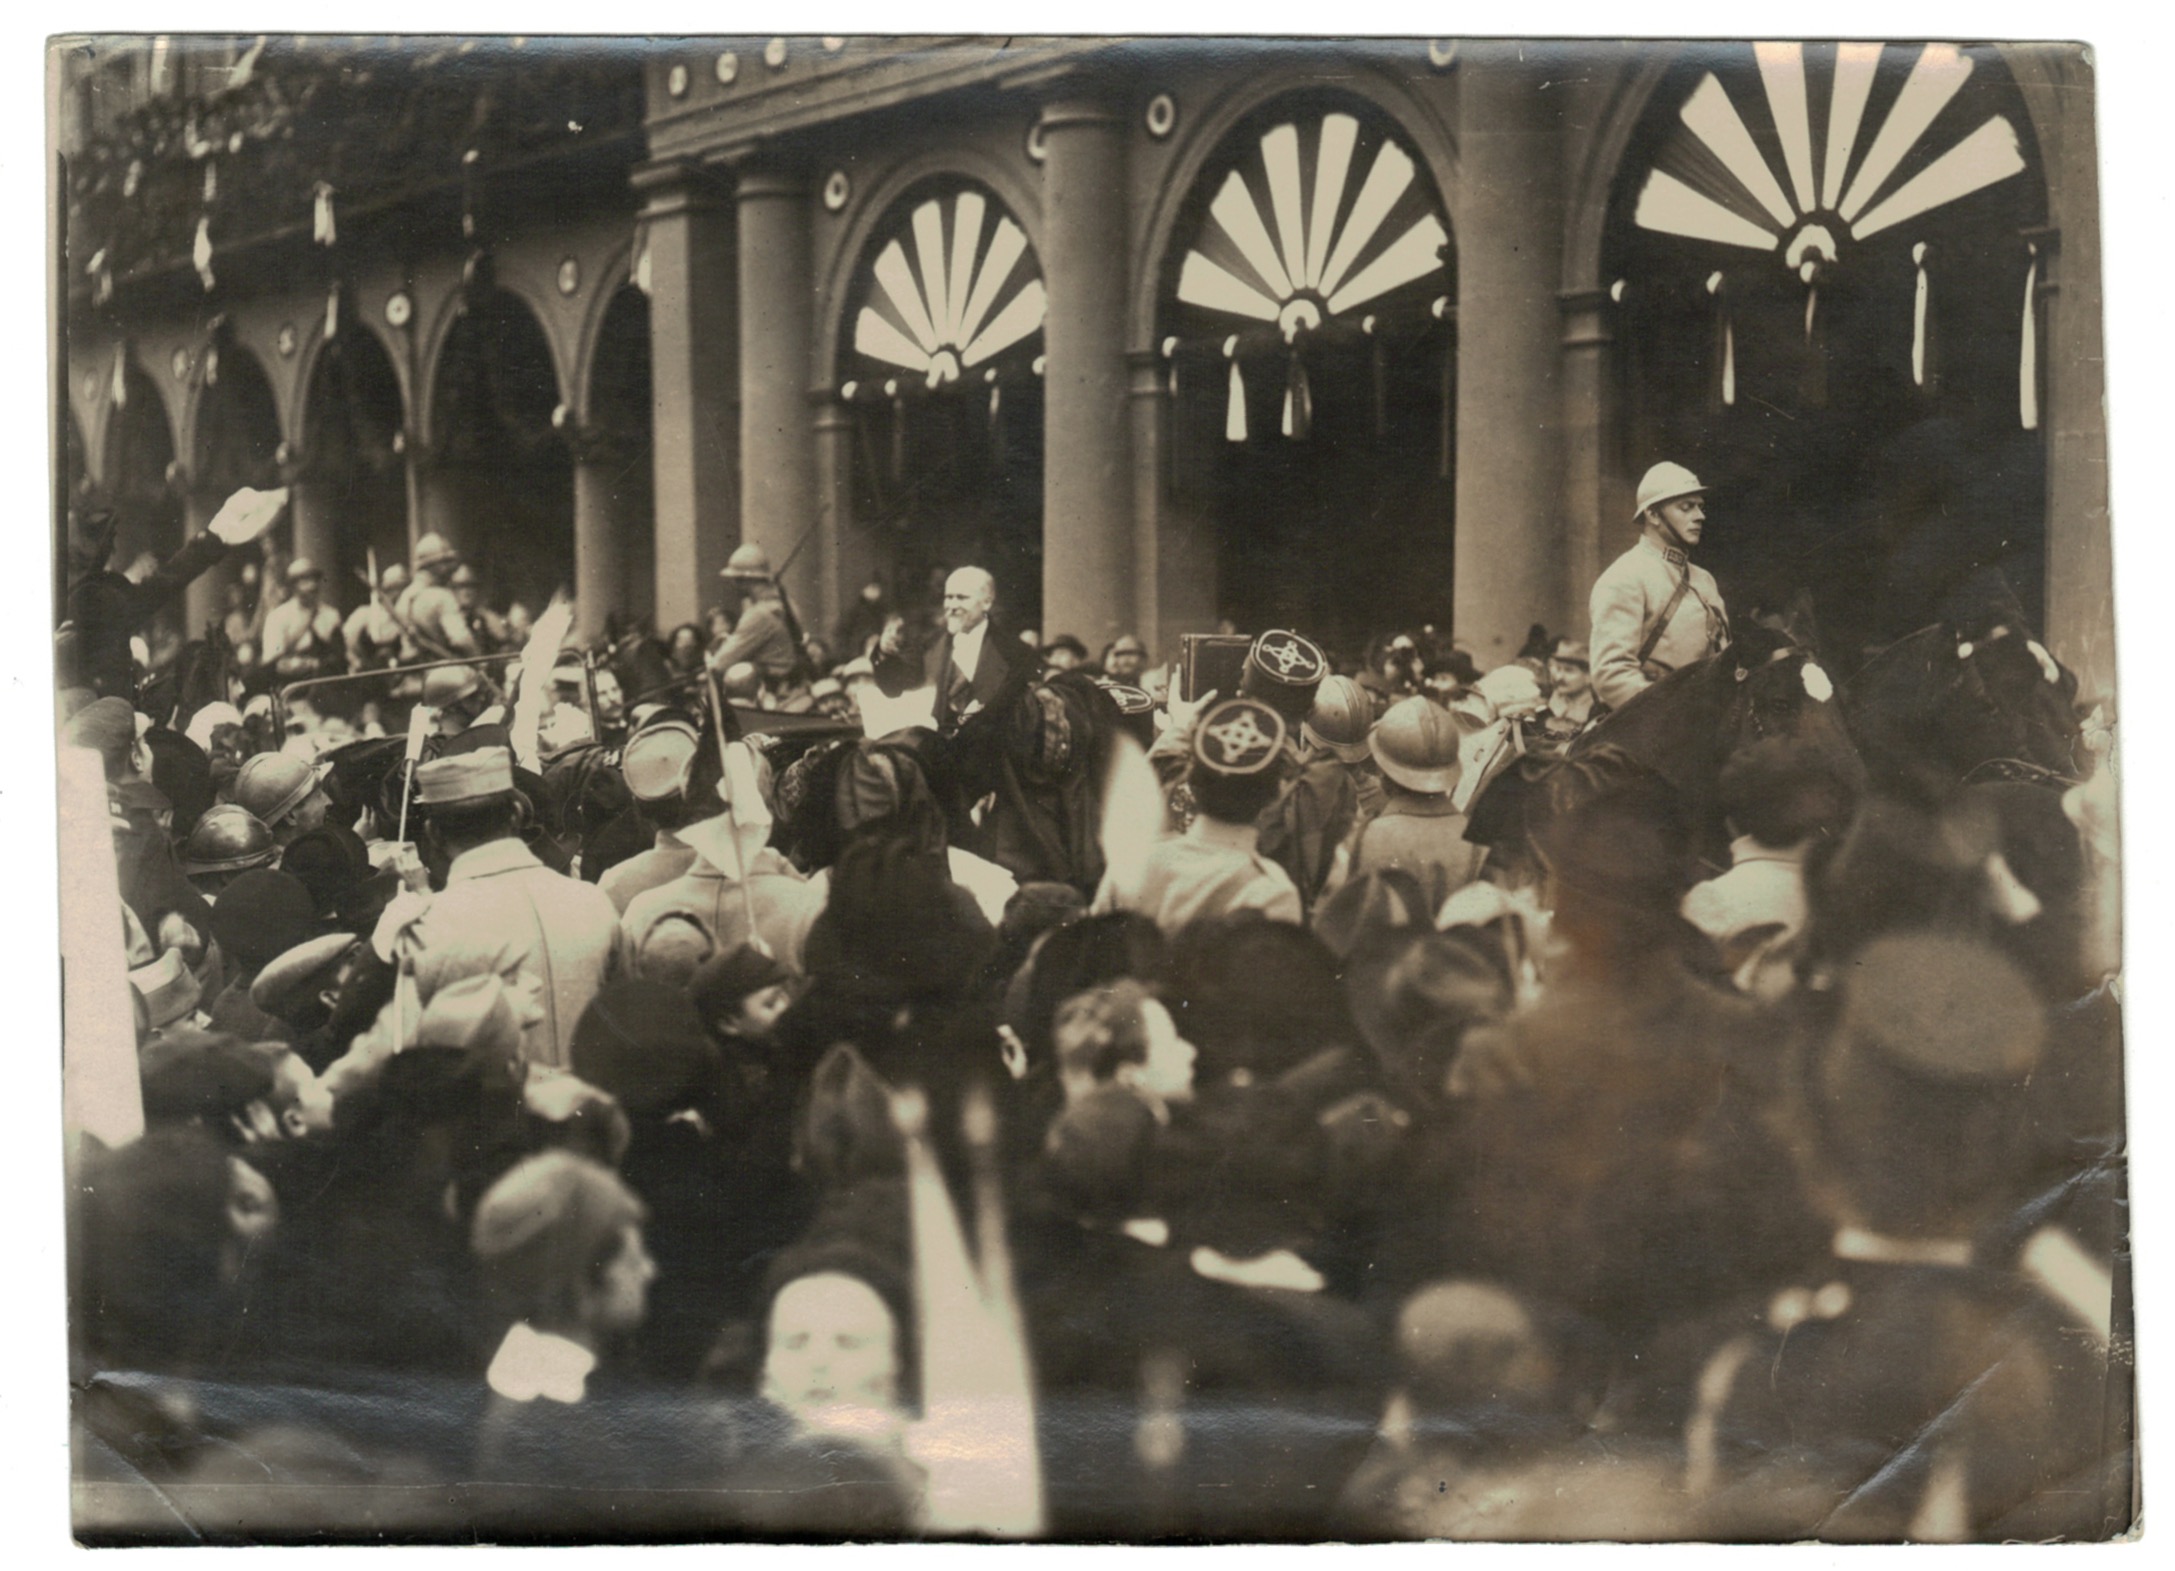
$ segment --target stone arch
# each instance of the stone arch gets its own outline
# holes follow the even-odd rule
[[[381,567],[405,558],[408,533],[406,471],[401,439],[407,428],[406,404],[398,364],[379,335],[349,326],[329,342],[320,333],[302,372],[299,408],[292,448],[295,493],[291,512],[295,550],[327,569],[330,599],[347,605],[361,592],[352,571],[364,567],[373,550]]]
[[[89,431],[91,471],[97,484],[110,487],[116,481],[116,444],[121,428],[132,419],[140,421],[147,410],[155,411],[162,428],[169,463],[183,450],[181,439],[182,418],[157,378],[143,367],[132,348],[117,346],[97,358],[97,374],[101,384],[93,406],[93,422]],[[112,354],[124,355],[128,398],[126,406],[116,405],[110,393]]]
[[[954,175],[988,186],[1021,226],[1036,257],[1043,255],[1040,194],[1014,162],[970,148],[940,148],[913,155],[890,168],[853,207],[823,277],[811,386],[835,387],[846,335],[845,318],[856,273],[878,228],[890,218],[899,200],[923,181]]]
[[[600,344],[607,319],[623,288],[634,287],[632,278],[633,242],[631,237],[616,244],[598,268],[593,281],[584,280],[589,297],[582,311],[572,352],[571,388],[567,401],[571,416],[585,425],[591,418],[591,406]]]
[[[573,455],[567,442],[564,358],[529,295],[499,286],[475,291],[447,320],[432,356],[420,491],[422,529],[440,533],[471,558],[482,576],[487,603],[521,600],[534,612],[552,592],[573,582]]]
[[[467,293],[457,282],[437,301],[427,333],[418,339],[418,387],[412,391],[408,402],[416,431],[427,434],[436,430],[440,418],[436,401],[443,381],[443,363],[449,342],[466,315]],[[548,353],[559,402],[571,406],[568,376],[569,354],[552,330],[555,314],[550,304],[530,282],[496,269],[487,296],[502,296],[520,302],[542,336]]]
[[[185,411],[187,472],[191,487],[226,492],[243,485],[267,487],[279,485],[279,449],[284,440],[278,400],[268,373],[256,351],[233,338],[197,349]]]
[[[360,333],[375,341],[391,368],[400,394],[403,431],[421,429],[406,343],[394,330],[357,309],[356,290],[344,290],[339,335]],[[304,442],[307,438],[308,407],[319,364],[330,342],[324,335],[324,313],[322,306],[311,313],[310,325],[301,337],[287,412],[286,429]]]
[[[1142,244],[1136,249],[1127,318],[1127,349],[1135,354],[1152,351],[1156,344],[1161,285],[1182,218],[1205,170],[1222,155],[1228,137],[1243,122],[1279,98],[1316,86],[1297,68],[1286,67],[1228,88],[1191,116],[1149,212]],[[1376,66],[1359,66],[1337,77],[1335,89],[1364,100],[1395,125],[1417,150],[1442,202],[1445,224],[1455,245],[1459,160],[1454,137],[1438,108],[1397,75]]]
[[[1643,46],[1635,60],[1617,74],[1599,123],[1566,199],[1563,290],[1567,295],[1595,291],[1603,288],[1603,255],[1608,219],[1621,165],[1632,136],[1644,118],[1648,104],[1676,59],[1677,51],[1667,45]]]

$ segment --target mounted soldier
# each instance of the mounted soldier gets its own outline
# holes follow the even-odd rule
[[[1714,576],[1688,559],[1703,534],[1706,488],[1688,468],[1664,461],[1649,468],[1637,491],[1635,518],[1641,529],[1640,539],[1599,576],[1590,595],[1594,689],[1601,702],[1618,709],[1663,676],[1718,652],[1730,642],[1727,613]]]

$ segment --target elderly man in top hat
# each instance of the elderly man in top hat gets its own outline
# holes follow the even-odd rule
[[[450,859],[444,890],[405,922],[389,911],[394,930],[379,929],[397,961],[412,967],[419,997],[425,1004],[440,988],[467,977],[496,974],[514,987],[533,991],[540,1008],[524,1029],[523,1057],[527,1062],[565,1068],[575,1024],[600,987],[620,972],[623,962],[617,910],[601,890],[549,870],[519,837],[525,804],[516,792],[511,753],[505,748],[487,747],[426,763],[416,770],[416,800],[428,834]]]
[[[310,557],[296,556],[288,565],[284,574],[290,597],[267,611],[261,637],[260,658],[281,679],[291,682],[337,671],[345,664],[340,612],[322,599],[324,573]]]
[[[461,562],[460,554],[439,534],[431,532],[418,539],[413,550],[413,579],[394,606],[395,617],[402,625],[402,662],[409,663],[483,653],[449,581]]]
[[[784,601],[766,551],[754,541],[735,547],[720,573],[726,609],[736,617],[733,633],[710,655],[710,667],[723,674],[744,661],[752,665],[780,712],[805,712],[812,704],[801,676],[802,657]]]
[[[1715,654],[1729,643],[1727,612],[1713,575],[1689,560],[1703,533],[1707,489],[1689,469],[1669,461],[1649,468],[1637,491],[1635,521],[1642,529],[1638,541],[1603,572],[1590,594],[1594,689],[1601,702],[1618,709],[1665,674]]]

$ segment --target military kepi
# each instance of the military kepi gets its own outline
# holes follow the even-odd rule
[[[1328,663],[1319,647],[1296,632],[1274,629],[1257,636],[1248,652],[1239,695],[1261,701],[1274,709],[1288,725],[1302,723],[1311,709],[1315,692],[1328,672]]]
[[[1287,732],[1283,718],[1265,703],[1242,697],[1223,701],[1201,716],[1194,730],[1192,750],[1195,766],[1223,776],[1251,776],[1270,768],[1284,748]]]
[[[424,764],[415,771],[416,801],[426,807],[479,803],[509,796],[515,791],[511,752],[504,747],[487,747]]]

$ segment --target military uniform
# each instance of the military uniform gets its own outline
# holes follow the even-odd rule
[[[307,678],[338,668],[343,662],[342,621],[336,609],[322,602],[313,612],[305,610],[298,598],[290,598],[267,612],[262,633],[261,661],[284,678]]]
[[[482,652],[452,590],[419,572],[395,605],[396,620],[403,622],[401,655],[402,663],[417,663],[459,655],[474,655]]]
[[[1660,675],[1713,655],[1729,643],[1726,611],[1714,577],[1675,547],[1662,547],[1645,535],[1613,563],[1594,584],[1589,603],[1594,658],[1593,689],[1600,701],[1619,709]],[[1675,607],[1643,663],[1640,652],[1673,599]]]

